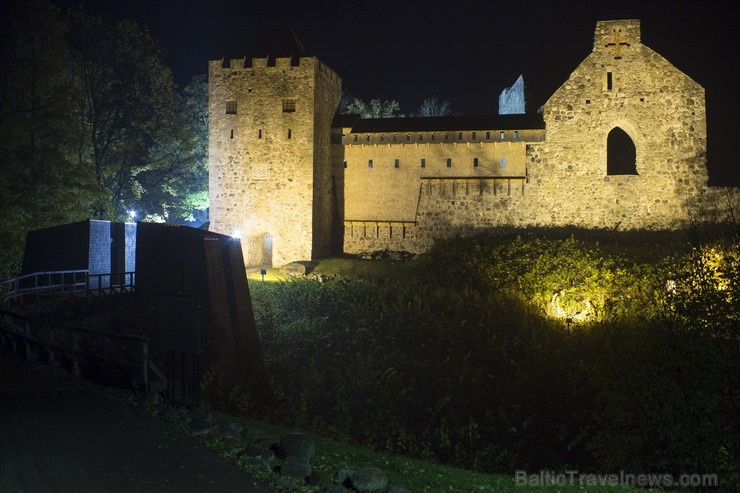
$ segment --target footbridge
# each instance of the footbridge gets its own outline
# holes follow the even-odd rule
[[[81,375],[85,366],[101,367],[105,373],[118,375],[143,391],[156,390],[160,391],[166,389],[166,379],[162,372],[155,366],[150,357],[151,342],[150,337],[63,323],[52,318],[58,310],[81,305],[86,306],[92,302],[135,292],[135,272],[90,274],[87,270],[66,270],[62,271],[39,272],[20,276],[0,283],[0,294],[3,303],[0,312],[0,337],[2,344],[30,359],[41,359],[55,366],[63,366],[76,375]]]

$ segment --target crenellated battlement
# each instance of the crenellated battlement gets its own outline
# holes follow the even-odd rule
[[[241,58],[223,58],[222,60],[211,61],[212,65],[220,64],[220,68],[224,70],[257,70],[255,69],[275,70],[299,68],[315,68],[320,74],[337,83],[341,82],[339,75],[328,66],[315,57],[311,56],[295,56],[291,57],[257,57],[249,58],[245,57]]]

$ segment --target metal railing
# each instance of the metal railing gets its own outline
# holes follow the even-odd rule
[[[85,281],[85,290],[88,297],[93,296],[98,296],[127,293],[135,291],[135,272],[124,272],[120,273],[88,274]]]
[[[69,270],[60,271],[40,272],[17,277],[0,283],[0,294],[2,298],[4,308],[39,306],[46,304],[56,304],[63,299],[71,299],[77,296],[93,297],[131,292],[135,291],[135,272],[92,274],[87,270]]]
[[[105,369],[125,370],[145,392],[151,385],[149,371],[151,367],[159,374],[150,359],[150,338],[141,336],[100,331],[41,321],[2,309],[0,313],[0,334],[4,345],[11,344],[14,352],[23,354],[28,358],[32,358],[39,350],[48,362],[57,361],[61,358],[67,358],[70,363],[70,371],[76,375],[81,375],[81,360],[101,362]]]
[[[67,295],[71,296],[76,293],[84,293],[88,270],[66,270],[64,271],[38,272],[17,277],[0,283],[0,292],[3,302],[3,307],[17,306],[38,305]]]
[[[14,351],[23,354],[29,359],[39,355],[53,364],[64,358],[69,364],[69,370],[76,375],[81,375],[81,362],[102,364],[104,371],[124,371],[137,385],[145,390],[152,388],[152,382],[161,389],[166,387],[166,379],[150,358],[150,338],[142,336],[95,330],[49,322],[36,317],[30,317],[10,310],[20,310],[37,315],[43,313],[43,307],[57,307],[62,302],[79,298],[88,301],[92,298],[135,292],[135,272],[90,274],[88,270],[68,270],[35,273],[17,277],[0,283],[0,295],[2,302],[0,313],[0,342],[4,345],[11,344]],[[154,375],[154,383],[150,377],[150,370]]]

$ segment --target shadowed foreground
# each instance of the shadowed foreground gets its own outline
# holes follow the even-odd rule
[[[0,484],[0,492],[59,493],[84,491],[97,493],[170,491],[177,492],[213,492],[268,493],[272,491],[248,474],[223,460],[204,446],[162,422],[126,404],[115,401],[92,390],[92,386],[55,370],[36,368],[0,347]]]

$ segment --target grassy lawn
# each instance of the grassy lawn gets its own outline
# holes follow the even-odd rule
[[[626,487],[604,486],[552,486],[538,487],[517,485],[513,474],[509,475],[497,474],[484,474],[422,460],[396,455],[374,452],[368,449],[350,445],[311,433],[306,433],[316,442],[316,455],[311,462],[312,469],[326,471],[334,475],[342,469],[355,470],[363,467],[376,466],[387,473],[390,485],[402,485],[413,493],[426,493],[525,492],[529,491],[548,492],[605,492],[614,493],[634,490]],[[262,435],[277,437],[297,430],[241,418],[228,417],[228,419],[242,422],[246,427]],[[300,483],[292,489],[280,491],[304,492],[313,492],[317,489]],[[251,472],[256,472],[269,482],[275,478],[271,475],[264,475],[248,467]],[[540,471],[529,471],[528,474],[536,474]],[[645,488],[639,491],[650,491]]]
[[[266,268],[266,273],[263,277],[259,269],[251,269],[247,271],[247,277],[248,281],[253,282],[277,282],[286,280],[288,278],[277,268]]]
[[[369,260],[353,257],[332,257],[313,262],[300,262],[307,266],[306,271],[308,275],[327,276],[335,275],[344,276],[357,276],[370,278],[395,280],[399,281],[413,277],[418,270],[424,267],[426,261],[423,257],[406,261],[388,259],[376,260]],[[249,269],[246,276],[250,282],[277,282],[286,280],[290,277],[281,272],[279,268],[267,268],[264,280],[259,269]]]

